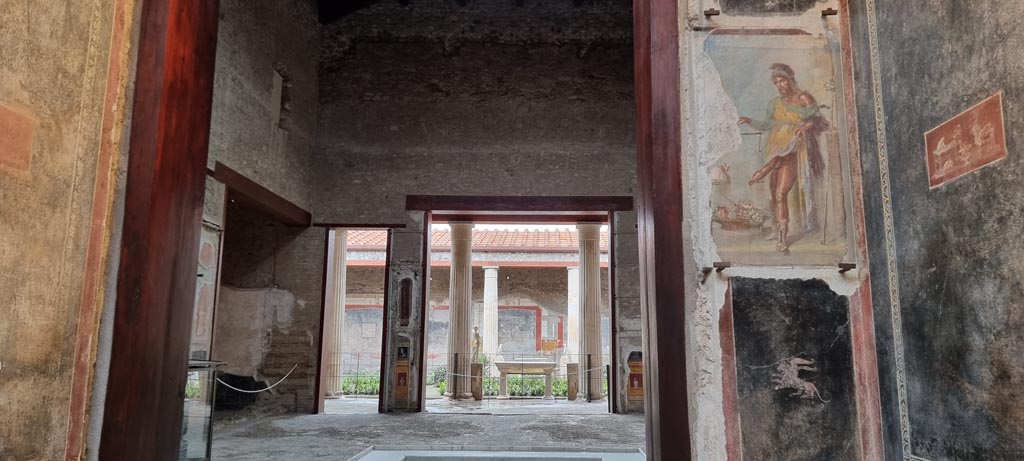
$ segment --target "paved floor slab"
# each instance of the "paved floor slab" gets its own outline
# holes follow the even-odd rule
[[[568,415],[597,415],[608,414],[608,404],[606,400],[590,402],[581,401],[569,401],[564,399],[548,400],[537,398],[514,398],[506,400],[487,398],[480,401],[467,400],[453,401],[445,398],[427,399],[426,412],[433,413],[476,414],[495,415],[534,415],[545,414]],[[376,397],[368,396],[356,396],[325,399],[325,413],[330,415],[363,414],[377,413],[378,401]]]
[[[445,445],[471,447],[489,447],[498,446],[527,449],[542,447],[643,448],[645,435],[643,415],[484,415],[419,413],[415,414],[301,415],[253,420],[224,428],[214,436],[213,455],[215,459],[246,460],[346,460],[372,446]]]

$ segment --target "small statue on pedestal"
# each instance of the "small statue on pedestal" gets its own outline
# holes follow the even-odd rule
[[[482,339],[480,333],[479,335],[478,327],[474,326],[473,328],[472,349],[471,363],[480,363],[480,351],[482,344]]]

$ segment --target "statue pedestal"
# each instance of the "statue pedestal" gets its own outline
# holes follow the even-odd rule
[[[567,399],[574,402],[577,398],[579,387],[579,363],[569,363],[566,365],[567,369]]]
[[[471,390],[474,400],[478,401],[482,400],[483,394],[482,373],[483,367],[481,363],[471,363]]]

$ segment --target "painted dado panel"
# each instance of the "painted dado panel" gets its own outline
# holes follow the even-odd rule
[[[738,409],[742,460],[858,460],[857,425],[854,367],[850,330],[849,299],[832,291],[826,282],[819,280],[773,280],[736,277],[731,280],[732,333],[735,360],[735,389],[727,389],[727,400],[735,399]]]
[[[946,1],[859,0],[851,2],[858,80],[858,97],[868,229],[887,459],[974,460],[1024,459],[1024,309],[1020,300],[1024,297],[1024,242],[1019,238],[1024,227],[1022,174],[1024,170],[1017,133],[1024,132],[1024,69],[1020,66],[1024,4],[994,0]],[[1005,153],[998,146],[1005,121]],[[1002,108],[989,98],[1001,94]]]

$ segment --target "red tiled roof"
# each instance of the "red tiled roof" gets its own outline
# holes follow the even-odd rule
[[[578,251],[577,231],[573,230],[474,230],[472,246],[476,250],[494,250],[505,251],[528,250],[536,251],[541,250],[547,250],[555,252]],[[374,230],[349,230],[347,242],[349,249],[366,250],[385,250],[387,235],[386,231]],[[432,249],[451,249],[451,232],[447,230],[433,230],[432,235]],[[609,236],[607,232],[602,232],[600,245],[603,251],[607,249]]]

